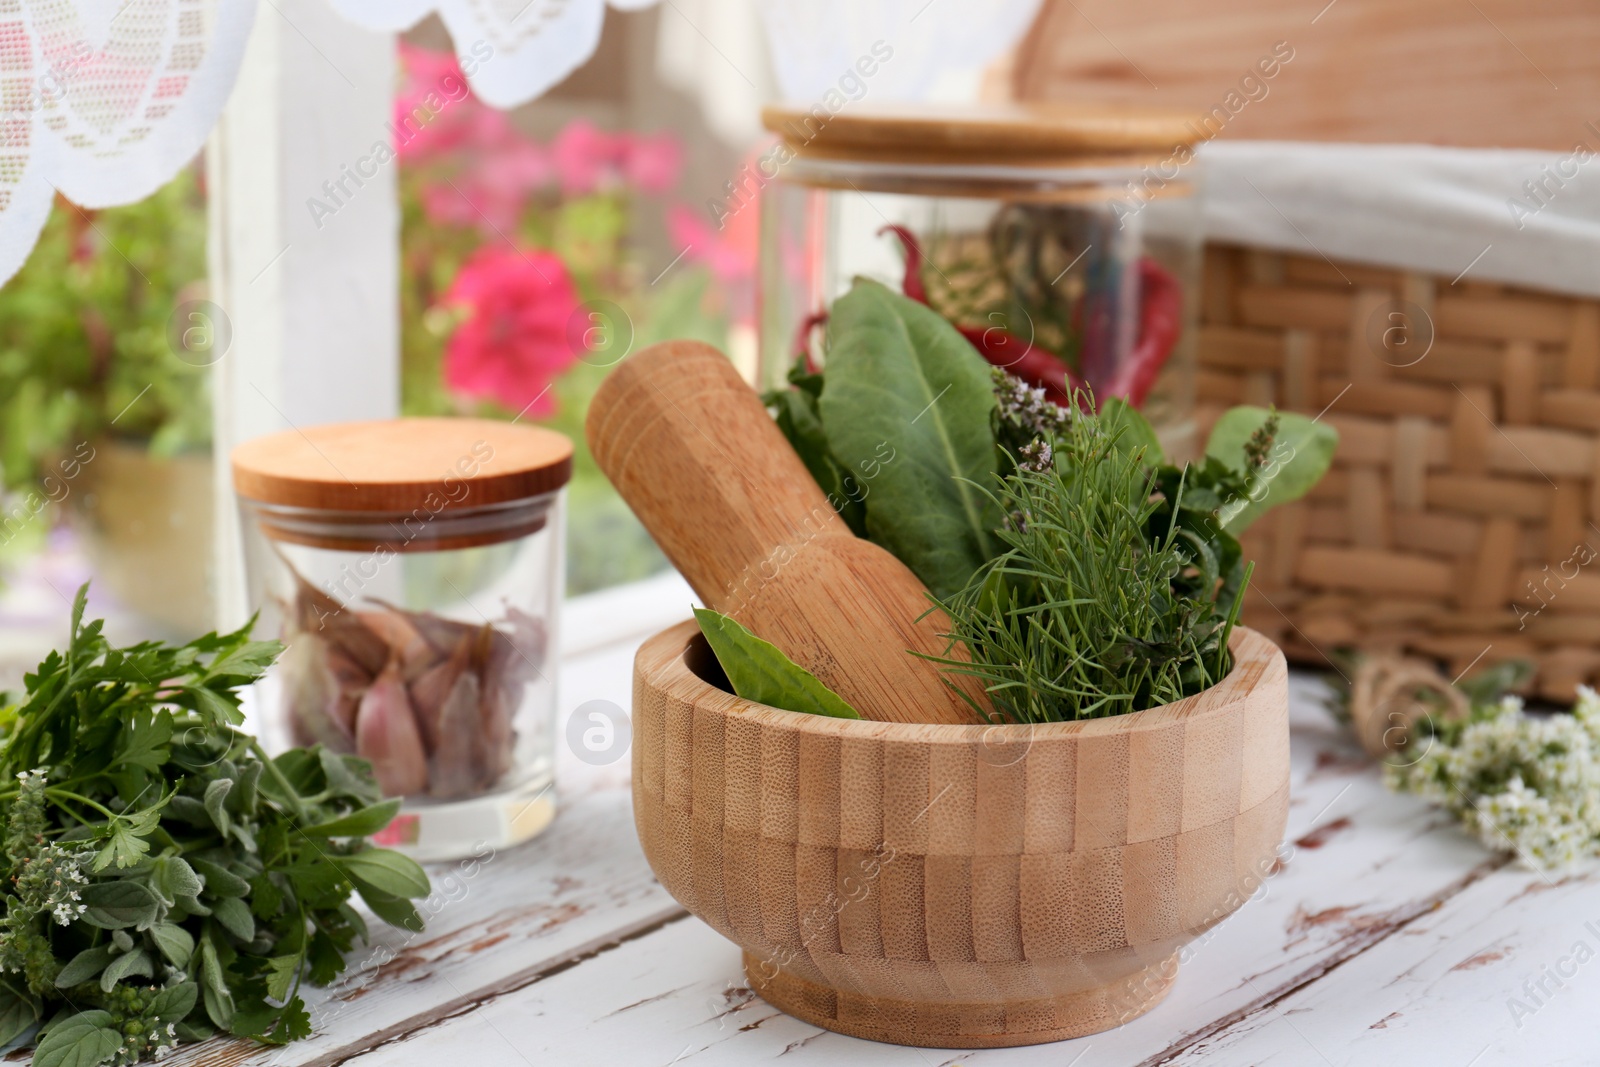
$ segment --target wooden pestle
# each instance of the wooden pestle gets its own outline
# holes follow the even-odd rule
[[[809,670],[868,719],[913,723],[977,723],[981,719],[945,682],[940,667],[907,651],[944,655],[948,619],[938,610],[917,621],[931,606],[922,582],[888,550],[855,536],[835,511],[754,393],[720,352],[698,341],[670,341],[651,346],[624,362],[602,383],[587,412],[586,435],[595,460],[706,606],[731,616]],[[948,676],[984,708],[990,706],[978,682],[966,676]]]

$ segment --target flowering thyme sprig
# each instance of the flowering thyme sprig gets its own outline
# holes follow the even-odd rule
[[[1052,441],[1064,430],[1071,417],[1069,410],[1049,400],[1044,389],[1031,386],[1002,368],[994,367],[991,372],[999,407],[999,415],[1002,421],[1027,432],[1034,438]]]
[[[1019,453],[1018,465],[1020,469],[1036,472],[1050,471],[1053,463],[1054,453],[1051,443],[1041,436],[1023,447]]]
[[[1422,752],[1390,764],[1385,775],[1393,788],[1421,796],[1451,811],[1492,851],[1514,853],[1525,865],[1538,869],[1562,867],[1600,854],[1600,695],[1583,686],[1571,714],[1529,715],[1514,695],[1475,709],[1468,721],[1451,723],[1427,720],[1423,736],[1406,750]]]

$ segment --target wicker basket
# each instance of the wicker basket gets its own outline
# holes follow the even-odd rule
[[[1336,647],[1415,654],[1439,661],[1451,675],[1509,657],[1533,660],[1539,696],[1570,701],[1577,685],[1600,679],[1600,555],[1600,442],[1600,305],[1586,299],[1238,247],[1212,245],[1206,251],[1198,388],[1202,426],[1229,404],[1252,403],[1320,415],[1342,434],[1334,469],[1305,500],[1267,514],[1245,539],[1257,567],[1244,621],[1278,641],[1293,660],[1324,665]]]

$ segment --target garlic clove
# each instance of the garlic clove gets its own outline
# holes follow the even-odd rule
[[[434,613],[409,611],[375,597],[368,597],[367,599],[400,617],[411,625],[425,642],[429,644],[438,655],[448,655],[453,651],[463,636],[474,634],[480,628],[474,624],[459,622]]]
[[[483,751],[483,788],[489,787],[508,771],[512,765],[516,738],[513,726],[513,717],[523,698],[523,686],[519,683],[513,689],[503,685],[485,686],[482,695],[479,722],[475,724],[484,740]]]
[[[319,743],[341,752],[351,752],[354,739],[353,722],[344,715],[341,683],[329,661],[329,651],[325,642],[312,633],[298,632],[290,635],[277,665],[280,680],[283,705],[294,743],[303,747]]]
[[[476,793],[486,784],[483,780],[484,737],[479,727],[481,689],[478,676],[469,670],[458,674],[440,709],[438,724],[439,740],[430,761],[430,795],[441,798],[459,797]]]
[[[319,641],[327,665],[338,685],[340,697],[335,712],[342,727],[350,737],[354,738],[356,709],[362,696],[372,684],[373,676],[368,673],[338,646],[302,631],[303,635]]]
[[[356,715],[356,753],[371,762],[376,780],[387,796],[405,796],[423,791],[428,785],[428,768],[420,732],[406,690],[397,660],[391,660],[360,700]]]
[[[463,637],[449,657],[429,668],[408,685],[408,692],[413,705],[427,750],[432,753],[437,750],[440,740],[440,720],[443,706],[468,665],[470,646],[468,639]]]
[[[380,636],[399,659],[405,680],[410,683],[441,660],[442,656],[429,644],[406,616],[387,610],[357,612],[358,616],[367,627]]]
[[[370,629],[357,613],[297,576],[298,582],[294,614],[297,629],[317,635],[339,649],[364,670],[370,679],[383,668],[389,657],[389,645],[379,634]]]

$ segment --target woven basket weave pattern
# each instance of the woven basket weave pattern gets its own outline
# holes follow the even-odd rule
[[[1198,391],[1202,430],[1229,405],[1247,403],[1318,415],[1341,432],[1334,468],[1304,501],[1269,512],[1244,538],[1257,566],[1244,618],[1299,662],[1324,664],[1338,647],[1414,653],[1443,662],[1451,673],[1515,656],[1535,662],[1539,695],[1563,701],[1600,675],[1600,561],[1591,545],[1600,546],[1600,306],[1591,300],[1216,244],[1206,252]]]

